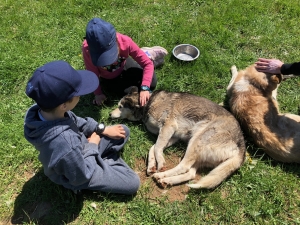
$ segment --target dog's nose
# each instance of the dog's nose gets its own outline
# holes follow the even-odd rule
[[[114,113],[112,112],[109,114],[111,119],[117,119],[116,115],[112,114]]]

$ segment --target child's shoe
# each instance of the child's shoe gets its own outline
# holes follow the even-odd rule
[[[157,67],[163,64],[164,62],[164,58],[168,53],[168,51],[164,48],[159,46],[156,46],[152,47],[143,47],[141,48],[146,54],[153,62],[155,67]]]
[[[158,59],[154,61],[153,60],[154,67],[158,67],[162,65],[164,62],[164,58],[160,58]]]

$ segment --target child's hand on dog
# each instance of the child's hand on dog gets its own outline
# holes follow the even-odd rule
[[[255,69],[256,67],[257,71],[267,73],[276,74],[280,74],[281,72],[281,68],[283,64],[283,62],[277,59],[271,59],[259,58],[257,62],[255,64]]]
[[[150,92],[148,91],[141,91],[140,94],[140,105],[143,106],[146,104],[150,97]]]
[[[103,102],[108,98],[103,94],[99,95],[95,95],[95,99],[93,101],[94,106],[95,105],[99,105],[103,104]]]
[[[125,138],[125,131],[123,127],[119,124],[118,125],[110,126],[105,127],[105,129],[102,134],[109,137],[113,139],[118,139]]]

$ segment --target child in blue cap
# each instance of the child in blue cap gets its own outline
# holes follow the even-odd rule
[[[24,132],[25,137],[39,152],[39,159],[43,166],[45,175],[53,182],[72,190],[76,193],[81,190],[86,189],[95,190],[112,193],[126,194],[130,195],[136,193],[140,184],[139,176],[120,158],[119,152],[127,141],[129,137],[129,129],[124,125],[105,126],[104,124],[100,124],[90,117],[82,118],[75,115],[71,110],[77,105],[80,96],[91,93],[98,87],[99,83],[98,79],[93,72],[85,70],[76,70],[64,61],[52,61],[35,70],[26,87],[26,94],[36,102],[27,112],[25,117]]]

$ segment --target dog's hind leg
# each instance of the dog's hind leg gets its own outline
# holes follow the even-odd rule
[[[188,146],[184,157],[180,163],[175,167],[169,170],[162,172],[153,174],[153,178],[159,183],[163,186],[177,184],[195,178],[196,172],[197,169],[195,169],[196,163],[198,159],[197,152],[197,145],[192,141],[190,141]]]
[[[163,172],[160,172],[153,174],[153,178],[157,180],[159,180],[168,177],[176,176],[180,174],[184,174],[188,172],[189,171],[191,167],[189,166],[184,165],[181,161],[178,165],[171,169],[167,170]]]
[[[299,123],[300,121],[300,116],[295,114],[286,113],[286,114],[281,115],[289,118]]]
[[[161,173],[157,173],[153,175],[153,176],[161,174],[161,175],[164,174],[165,178],[157,179],[158,176],[154,177],[159,185],[165,188],[168,186],[170,186],[178,184],[194,179],[196,175],[197,169],[193,167],[189,169],[186,173],[181,173],[181,170],[176,172],[177,169],[176,167],[172,169]],[[180,173],[179,175],[172,176],[169,174],[177,174]]]
[[[236,154],[230,158],[220,164],[211,171],[205,176],[200,179],[197,183],[193,184],[187,184],[189,187],[194,188],[204,188],[208,189],[213,188],[220,184],[221,183],[230,175],[240,167],[244,161],[244,157],[240,154]]]
[[[238,74],[237,68],[234,64],[231,68],[231,73],[232,77],[226,90],[227,90],[227,93],[233,84]]]

